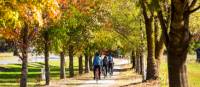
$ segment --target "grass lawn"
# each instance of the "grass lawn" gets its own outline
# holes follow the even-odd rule
[[[195,57],[197,56],[193,56],[189,55],[188,57],[187,64],[188,75],[189,87],[200,87],[200,63],[196,63],[195,61]],[[162,87],[168,87],[168,77],[167,64],[166,60],[163,59],[161,62],[160,70],[161,86]]]
[[[19,86],[21,70],[21,64],[9,64],[7,65],[0,65],[0,87],[15,87]],[[38,62],[36,63],[29,63],[28,66],[28,86],[30,87],[34,87],[40,84],[40,85],[44,85],[45,81],[43,81],[40,79],[41,75],[41,68],[44,67],[44,63],[42,62]],[[59,72],[60,74],[59,68],[60,64],[60,60],[50,60],[50,79],[55,80],[59,79]],[[74,72],[76,76],[78,73],[78,59],[76,56],[74,59]],[[69,63],[68,58],[66,58],[66,75],[68,78],[69,74],[68,67]],[[83,61],[84,63],[84,59],[83,57]]]

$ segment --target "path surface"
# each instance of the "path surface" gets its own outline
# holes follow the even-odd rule
[[[129,84],[134,83],[138,83],[142,81],[141,76],[138,75],[131,72],[135,72],[131,70],[130,71],[130,66],[125,66],[128,64],[128,60],[122,59],[115,59],[115,63],[113,76],[109,77],[108,77],[104,79],[102,75],[102,79],[98,81],[98,84],[95,79],[94,81],[92,78],[94,76],[90,73],[91,74],[87,74],[82,76],[77,76],[77,77],[64,80],[57,81],[53,81],[50,83],[53,83],[49,86],[47,87],[123,87]]]

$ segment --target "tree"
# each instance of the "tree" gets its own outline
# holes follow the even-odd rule
[[[45,75],[46,83],[44,84],[49,85],[50,81],[50,74],[49,59],[49,53],[51,50],[51,46],[52,40],[51,42],[52,36],[50,35],[55,35],[53,30],[55,29],[51,29],[55,26],[54,24],[59,20],[60,16],[60,8],[58,2],[59,1],[53,0],[52,0],[48,2],[43,2],[43,6],[44,5],[42,12],[43,10],[43,18],[42,16],[43,22],[43,27],[42,25],[43,30],[41,32],[40,30],[40,35],[37,37],[38,39],[35,44],[39,44],[36,46],[41,47],[39,46],[44,46],[42,50],[43,54],[44,52],[45,62],[44,60],[45,64]],[[41,45],[42,44],[44,45]]]
[[[150,79],[156,79],[158,78],[156,66],[155,53],[155,49],[154,51],[155,47],[154,42],[155,38],[154,40],[153,25],[153,19],[154,15],[152,10],[150,10],[150,14],[151,13],[149,17],[147,13],[147,7],[146,9],[147,4],[146,0],[140,0],[141,8],[142,8],[142,12],[144,17],[146,29],[147,41],[148,52],[147,61],[147,80]]]
[[[70,5],[66,8],[68,9],[64,11],[62,17],[60,24],[61,24],[62,28],[66,29],[66,32],[65,32],[69,38],[69,39],[66,40],[66,46],[68,50],[69,58],[69,69],[70,77],[73,77],[74,75],[73,62],[73,58],[75,54],[84,49],[85,45],[85,39],[86,41],[89,37],[90,39],[90,29],[88,28],[92,28],[89,26],[93,23],[92,16],[94,4],[92,1],[70,1],[68,4]]]
[[[159,72],[160,58],[163,54],[164,50],[164,39],[163,41],[164,36],[164,32],[160,33],[160,26],[158,24],[158,17],[159,13],[157,14],[155,14],[155,12],[158,8],[157,9],[158,4],[154,0],[150,1],[144,0],[140,0],[140,4],[142,11],[142,13],[144,17],[146,29],[147,41],[148,49],[147,66],[147,80],[152,79],[158,79],[159,75]],[[170,17],[171,16],[167,16],[166,19],[169,19]],[[169,25],[169,21],[166,21],[168,25]],[[166,10],[168,10],[167,6],[165,9]]]
[[[5,38],[13,40],[14,41],[18,49],[19,48],[21,52],[21,56],[20,54],[17,54],[22,61],[22,69],[21,74],[20,87],[26,87],[27,85],[27,74],[28,70],[27,66],[28,62],[28,49],[32,40],[39,29],[42,25],[41,12],[39,11],[43,8],[40,6],[38,6],[38,2],[31,2],[29,3],[25,1],[13,1],[15,2],[9,1],[4,1],[0,4],[4,5],[0,7],[2,13],[0,17],[1,23],[0,25],[1,33]]]
[[[188,87],[187,72],[186,65],[185,61],[186,62],[189,44],[191,39],[191,36],[189,28],[189,20],[191,13],[195,12],[196,11],[200,8],[198,0],[192,0],[190,3],[190,0],[180,1],[182,0],[175,0],[171,1],[171,15],[170,13],[171,18],[170,20],[171,22],[170,27],[170,31],[168,35],[167,30],[166,24],[167,25],[164,21],[166,20],[163,15],[163,10],[161,9],[158,10],[158,14],[160,12],[159,18],[162,28],[163,32],[165,36],[165,44],[167,49],[168,55],[168,67],[169,73],[169,86],[172,87]]]
[[[136,3],[130,0],[121,0],[119,1],[115,1],[111,2],[113,3],[110,8],[112,8],[112,13],[111,17],[113,26],[113,31],[119,35],[117,41],[119,41],[120,45],[119,43],[118,45],[123,51],[127,53],[131,51],[132,51],[132,64],[134,68],[135,66],[136,71],[144,76],[143,73],[143,72],[145,68],[144,66],[143,51],[144,48],[140,48],[145,44],[144,42],[145,38],[142,38],[141,40],[141,35],[143,34],[142,29],[144,26],[142,17],[140,15],[141,13],[139,7],[138,9]],[[143,44],[141,43],[142,41],[143,43]],[[129,11],[132,10],[134,11]]]

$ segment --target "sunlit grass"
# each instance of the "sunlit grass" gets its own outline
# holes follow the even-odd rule
[[[3,71],[0,71],[0,87],[15,87],[19,86],[20,77],[21,73],[21,64],[10,64],[6,65],[0,65],[0,68],[3,68]],[[39,62],[35,63],[29,63],[28,66],[28,86],[30,87],[34,87],[38,85],[44,85],[44,81],[41,80],[41,68],[44,68],[44,63],[42,62]],[[54,80],[58,80],[59,79],[60,67],[59,69],[60,65],[60,61],[59,59],[57,60],[50,60],[49,65],[50,63],[50,79]],[[78,59],[76,56],[74,59],[74,69],[75,70],[74,72],[76,76],[78,73]],[[69,60],[66,56],[66,66],[65,64],[66,70],[66,76],[69,77],[69,68],[68,70],[69,64]],[[84,61],[84,58],[83,59]]]

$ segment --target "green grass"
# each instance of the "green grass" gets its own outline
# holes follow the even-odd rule
[[[188,73],[188,77],[189,87],[200,87],[200,63],[196,63],[195,60],[195,56],[188,56],[187,67]],[[162,60],[161,62],[160,71],[161,87],[168,87],[168,76],[167,65],[166,60]]]
[[[6,65],[0,65],[1,70],[3,67],[3,71],[0,71],[0,87],[14,87],[19,86],[20,77],[21,71],[21,64],[10,64]],[[40,62],[36,62],[38,63],[29,63],[28,66],[28,86],[30,87],[34,87],[39,84],[42,85],[44,85],[44,81],[41,81],[40,77],[41,75],[41,68],[44,67],[44,63]],[[52,60],[49,62],[50,66],[50,79],[57,80],[59,79],[59,75],[60,71],[59,72],[60,61],[58,60]],[[76,76],[78,73],[78,59],[76,56],[74,59],[74,72]],[[66,58],[66,66],[65,64],[66,70],[66,75],[68,78],[69,74],[69,70],[68,67],[69,63],[68,58]]]

